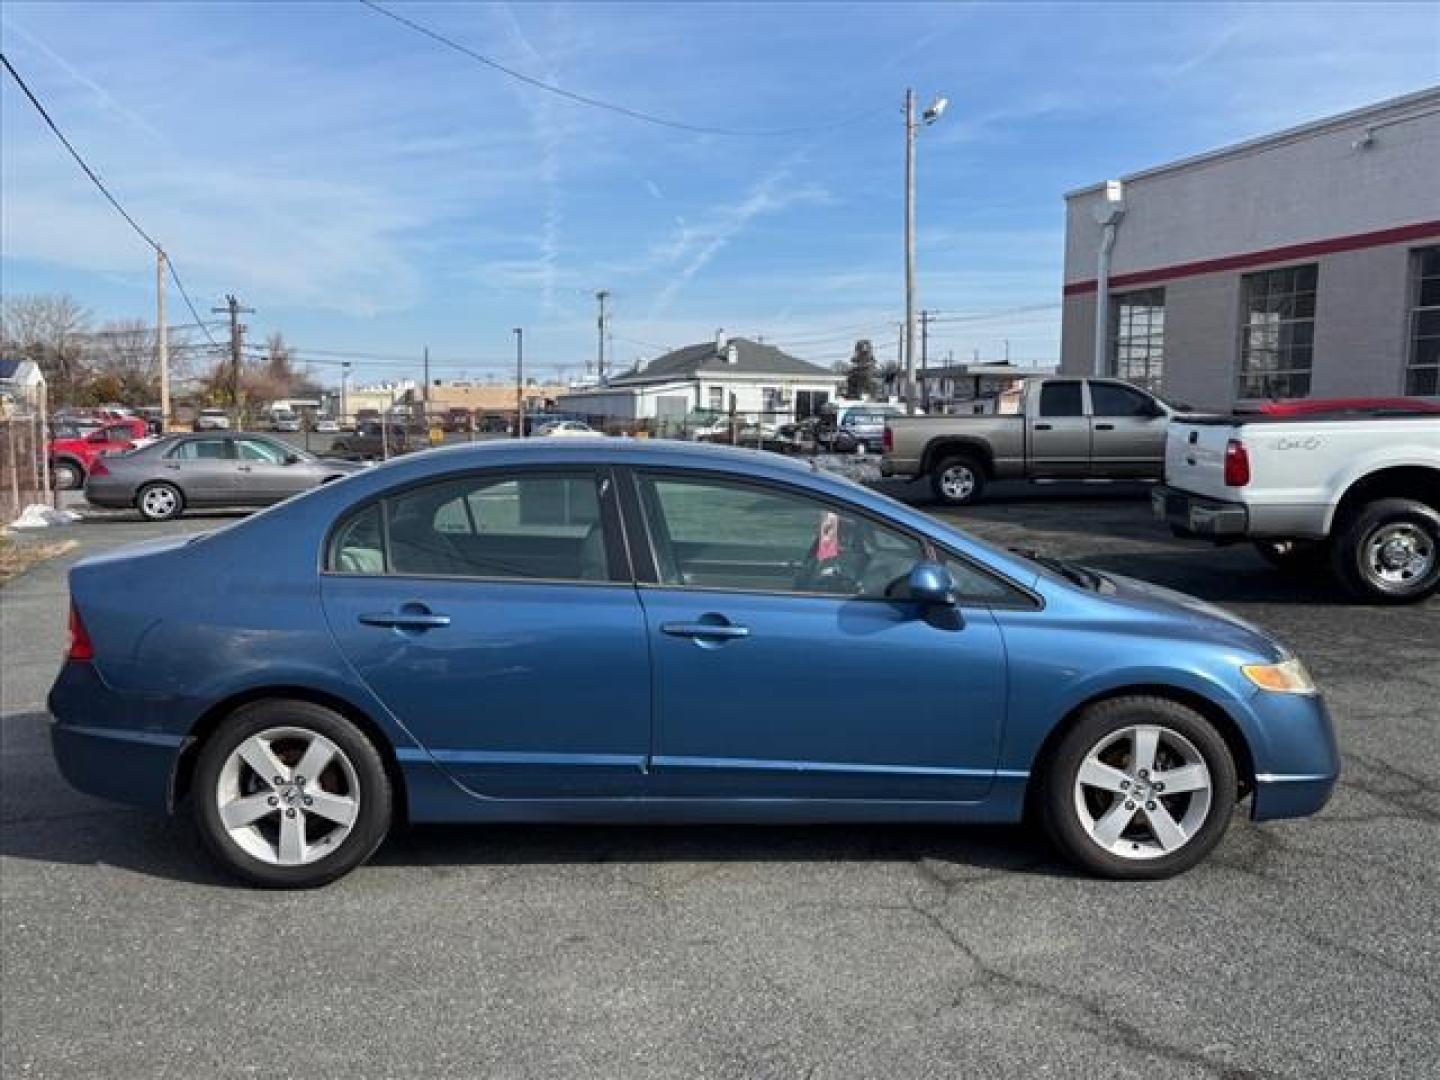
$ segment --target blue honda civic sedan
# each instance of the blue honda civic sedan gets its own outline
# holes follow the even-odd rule
[[[1061,852],[1092,872],[1118,878],[1161,878],[1191,867],[1219,842],[1238,800],[1248,795],[1256,820],[1308,815],[1324,806],[1338,775],[1338,753],[1325,707],[1300,661],[1266,633],[1200,601],[1118,576],[994,548],[880,494],[776,455],[699,445],[599,439],[501,441],[423,453],[355,474],[208,535],[158,540],[80,561],[71,572],[71,648],[49,698],[55,755],[67,780],[83,791],[168,812],[189,805],[208,849],[242,879],[266,886],[317,886],[347,873],[376,851],[393,822],[981,822],[1042,821]]]

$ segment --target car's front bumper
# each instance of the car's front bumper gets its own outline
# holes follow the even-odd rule
[[[1220,538],[1245,536],[1249,527],[1249,510],[1244,504],[1213,499],[1163,485],[1157,485],[1151,492],[1152,511],[1157,519],[1170,525],[1172,530],[1182,535]]]
[[[1258,691],[1250,705],[1259,722],[1258,737],[1251,742],[1256,776],[1250,816],[1256,821],[1305,816],[1318,812],[1328,801],[1339,778],[1341,764],[1338,746],[1325,702],[1319,694],[1303,695]]]

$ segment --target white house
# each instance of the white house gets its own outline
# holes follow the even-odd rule
[[[598,418],[617,420],[678,420],[698,410],[738,414],[779,424],[814,414],[837,393],[841,377],[832,371],[788,355],[776,347],[738,337],[728,338],[719,331],[714,342],[682,347],[608,381],[605,385],[570,392],[557,398],[557,410]]]
[[[0,409],[4,409],[7,415],[12,412],[36,412],[40,407],[46,383],[43,373],[37,364],[29,360],[5,358],[0,360],[0,397],[4,402]]]

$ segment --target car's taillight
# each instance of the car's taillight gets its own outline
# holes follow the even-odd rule
[[[94,648],[85,626],[76,607],[72,603],[69,616],[69,646],[67,652],[67,660],[89,662],[94,660]]]
[[[1232,438],[1227,443],[1224,460],[1224,484],[1230,487],[1244,487],[1252,480],[1247,449],[1241,440]]]
[[[888,424],[884,427],[882,442],[883,448],[886,453],[893,452],[894,439],[892,430]]]
[[[90,476],[105,476],[110,474],[109,468],[104,465],[102,457],[97,457],[90,466],[89,473]]]

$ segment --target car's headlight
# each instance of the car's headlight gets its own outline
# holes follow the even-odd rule
[[[1316,694],[1316,687],[1300,659],[1292,657],[1280,663],[1244,665],[1241,669],[1244,675],[1260,689],[1273,692],[1295,694]]]

